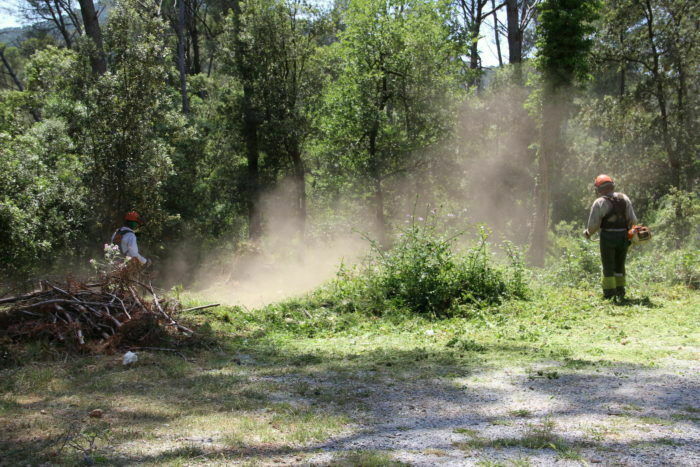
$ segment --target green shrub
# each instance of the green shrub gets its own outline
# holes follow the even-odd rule
[[[627,268],[635,284],[656,283],[663,283],[686,286],[695,289],[700,289],[700,250],[693,248],[685,248],[677,250],[666,251],[662,249],[650,249],[645,245],[638,255],[633,256]]]
[[[656,210],[649,213],[645,223],[651,227],[654,237],[652,241],[656,247],[668,250],[689,247],[700,248],[700,196],[696,193],[683,191],[672,188],[670,192],[661,199]]]
[[[512,263],[508,266],[497,266],[488,248],[488,230],[481,228],[479,240],[475,246],[461,253],[456,252],[454,242],[456,237],[446,237],[438,233],[435,224],[422,223],[413,225],[400,233],[393,247],[386,252],[374,243],[371,255],[362,266],[349,270],[343,267],[329,289],[332,300],[347,311],[363,310],[378,313],[393,309],[434,316],[449,315],[465,307],[484,306],[500,303],[504,298],[526,296],[527,290],[520,253],[510,244],[505,248]]]
[[[549,270],[545,273],[553,276],[553,283],[575,286],[593,280],[600,274],[601,266],[598,243],[586,240],[582,234],[583,228],[574,222],[561,222],[556,226],[550,244]]]

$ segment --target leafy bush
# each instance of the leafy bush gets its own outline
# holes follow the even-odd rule
[[[658,209],[648,213],[642,221],[645,225],[650,225],[654,236],[650,243],[631,246],[628,253],[627,270],[629,278],[633,284],[660,283],[683,285],[693,288],[700,288],[700,228],[700,197],[693,193],[673,190],[670,194],[660,200]],[[598,243],[586,241],[579,230],[583,228],[575,223],[563,222],[556,226],[551,242],[549,268],[542,273],[545,279],[552,283],[576,286],[586,283],[596,284],[601,271],[601,265]]]
[[[601,266],[598,244],[585,239],[581,233],[582,229],[574,222],[561,222],[556,227],[550,243],[551,247],[549,262],[550,267],[546,274],[554,277],[554,283],[563,284],[574,286],[593,280],[600,274]]]
[[[672,188],[669,194],[660,199],[658,209],[650,213],[648,223],[651,227],[654,236],[653,243],[668,250],[685,246],[690,247],[700,248],[700,196],[696,193],[683,191]]]
[[[33,126],[23,134],[13,135],[11,129],[0,127],[0,259],[0,275],[15,277],[30,270],[32,266],[43,263],[63,249],[74,246],[88,209],[85,187],[81,185],[80,177],[85,171],[85,160],[74,153],[72,141],[65,134],[65,124],[59,120],[47,118]],[[0,107],[4,102],[4,94],[0,93]]]
[[[648,283],[662,283],[682,285],[695,289],[700,289],[700,250],[693,248],[684,248],[678,250],[666,251],[659,249],[649,250],[633,258],[628,266],[635,283],[643,284]]]
[[[331,300],[348,311],[361,310],[379,313],[393,309],[434,316],[450,315],[465,309],[500,303],[503,299],[511,297],[524,297],[527,292],[523,268],[519,253],[511,244],[506,248],[511,262],[511,266],[499,266],[495,264],[487,245],[488,231],[482,227],[479,240],[475,246],[461,253],[456,252],[454,246],[455,237],[443,237],[436,230],[436,226],[425,223],[412,225],[401,233],[393,247],[386,252],[374,243],[371,255],[364,265],[354,270],[341,269],[337,278],[329,288]]]

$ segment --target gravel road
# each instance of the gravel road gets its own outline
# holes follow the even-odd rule
[[[312,447],[311,464],[327,464],[349,452],[374,451],[383,453],[398,461],[414,465],[487,465],[491,463],[509,465],[579,465],[583,463],[609,465],[700,465],[700,362],[671,360],[655,368],[628,366],[587,366],[578,369],[566,368],[555,362],[527,368],[513,368],[481,372],[462,378],[409,381],[358,379],[353,388],[363,399],[362,409],[345,408],[359,422],[350,433]],[[320,379],[285,376],[286,381],[305,382],[331,392],[344,382],[335,379]]]

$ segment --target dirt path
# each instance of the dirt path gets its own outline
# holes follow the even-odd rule
[[[531,368],[515,368],[474,374],[469,377],[449,380],[405,381],[358,379],[353,389],[363,400],[363,408],[353,415],[361,421],[352,434],[338,437],[314,447],[320,450],[308,459],[312,464],[323,464],[342,457],[343,453],[358,451],[381,451],[396,460],[415,465],[467,465],[495,463],[522,465],[578,465],[582,462],[629,465],[700,465],[700,363],[696,361],[669,361],[654,369],[631,366],[592,366],[582,363],[580,368],[563,367],[556,362]],[[287,381],[304,382],[332,391],[348,381],[285,377]]]

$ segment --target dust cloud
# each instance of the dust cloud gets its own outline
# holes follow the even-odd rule
[[[476,224],[485,224],[493,231],[493,241],[509,240],[526,245],[532,219],[532,204],[535,182],[535,149],[529,146],[538,138],[534,121],[524,108],[527,91],[519,87],[511,86],[468,99],[458,110],[459,116],[453,137],[436,147],[424,150],[418,157],[422,161],[400,175],[385,180],[387,220],[391,230],[435,213],[444,218],[446,226],[467,231],[464,242],[473,242]],[[198,291],[209,299],[228,304],[255,308],[308,292],[334,277],[341,263],[350,264],[356,262],[368,252],[369,244],[359,232],[371,232],[374,223],[369,206],[362,207],[337,225],[326,229],[325,235],[309,234],[306,241],[300,238],[300,228],[294,212],[295,193],[291,182],[284,182],[262,199],[261,204],[266,234],[259,244],[242,248],[234,254],[221,255],[205,260],[195,277]],[[309,231],[323,214],[310,212],[308,217]],[[337,217],[342,217],[338,212],[348,212],[346,199],[344,206],[331,209]]]
[[[535,149],[529,146],[537,139],[537,131],[534,121],[524,108],[523,104],[527,95],[525,90],[516,86],[511,86],[486,96],[481,96],[477,102],[468,102],[462,110],[457,134],[458,162],[462,178],[460,185],[462,189],[460,196],[467,207],[470,221],[485,224],[492,229],[496,237],[526,244],[532,218],[533,208],[532,203],[535,187]]]
[[[391,181],[394,198],[399,200],[393,210],[398,219],[413,214],[427,219],[432,214],[441,217],[440,223],[466,232],[458,241],[466,246],[473,241],[477,225],[486,225],[492,232],[491,241],[509,240],[519,244],[527,243],[534,211],[533,200],[535,191],[536,149],[532,144],[539,136],[534,120],[523,106],[529,92],[520,86],[503,85],[469,98],[456,110],[458,117],[452,138],[429,150],[423,156],[427,162],[419,165],[403,179]]]
[[[230,305],[239,305],[251,309],[306,293],[335,277],[341,264],[353,264],[367,253],[369,245],[361,233],[363,227],[362,223],[353,222],[359,230],[347,230],[347,223],[326,227],[324,235],[301,235],[299,223],[294,211],[295,195],[291,183],[283,182],[277,188],[263,197],[261,205],[266,232],[257,245],[245,244],[235,253],[206,259],[195,276],[195,284],[197,291],[209,299]]]

